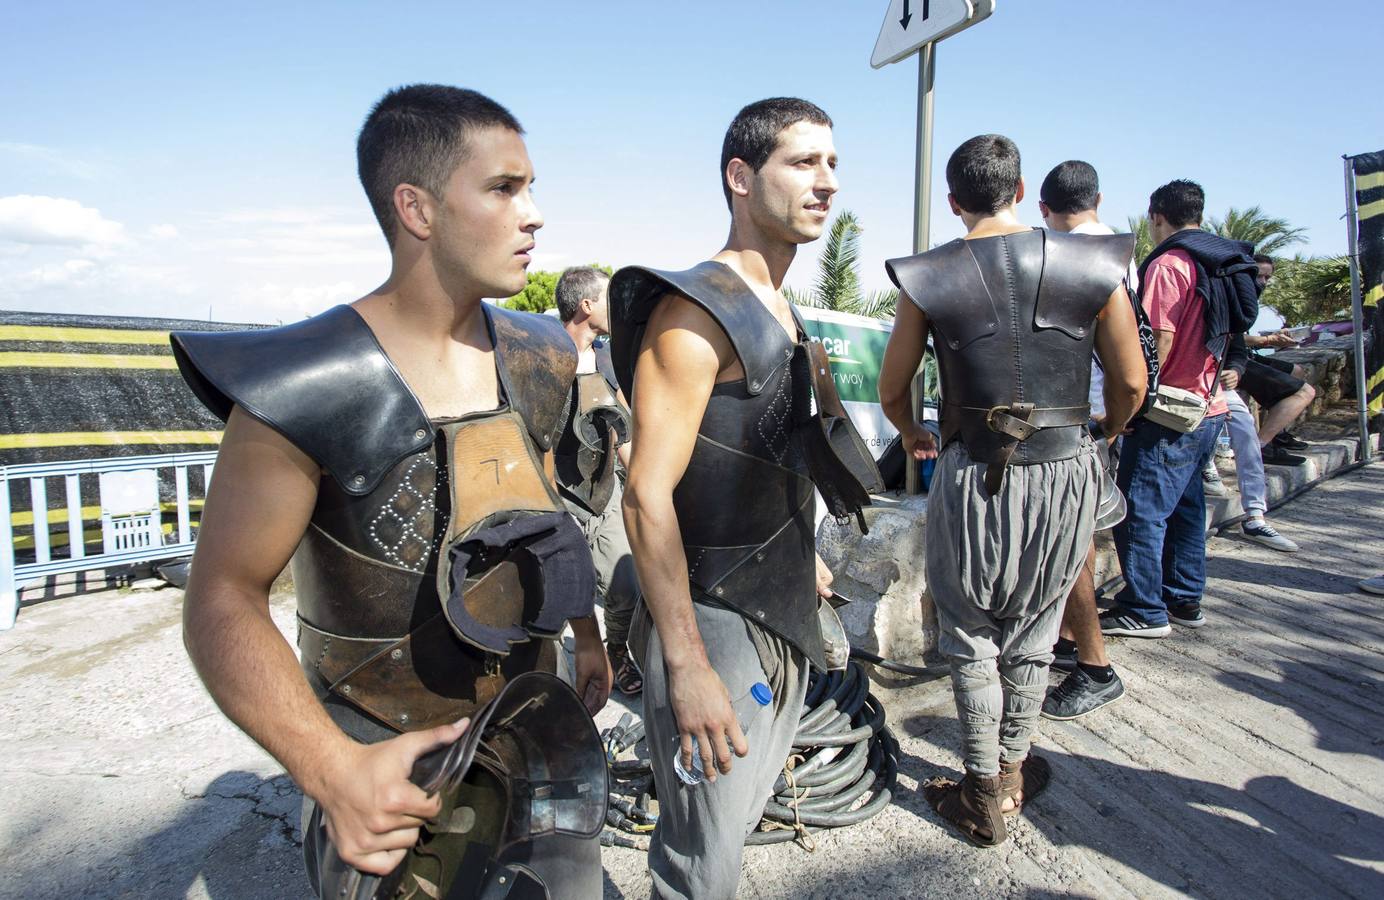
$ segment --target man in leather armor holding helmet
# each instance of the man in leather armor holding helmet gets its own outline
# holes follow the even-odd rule
[[[1143,397],[1147,376],[1134,314],[1122,283],[1133,249],[1132,235],[1076,236],[1025,227],[1014,210],[1024,196],[1018,148],[1002,135],[981,135],[962,144],[947,162],[948,202],[967,227],[967,236],[923,253],[885,263],[903,296],[879,378],[881,402],[912,459],[938,458],[928,496],[926,579],[938,612],[940,649],[950,662],[963,739],[965,774],[960,783],[941,778],[926,786],[925,795],[936,811],[979,845],[996,846],[1008,837],[1004,817],[1034,797],[1049,781],[1049,766],[1029,752],[1065,601],[1083,567],[1100,512],[1120,508],[1087,426],[1092,349],[1105,367],[1105,441],[1119,434]],[[935,341],[942,389],[941,446],[912,416],[908,390],[931,334]]]
[[[199,674],[221,709],[283,764],[304,793],[304,847],[310,881],[323,897],[448,896],[596,897],[602,888],[598,836],[606,803],[606,768],[591,714],[605,702],[611,676],[592,611],[594,587],[590,556],[554,485],[550,450],[559,433],[577,362],[572,343],[555,320],[481,302],[521,291],[542,218],[530,194],[533,172],[519,124],[506,109],[476,92],[438,85],[415,85],[391,91],[373,108],[358,137],[359,176],[392,251],[392,271],[384,284],[360,300],[292,325],[251,332],[173,335],[175,357],[190,387],[227,423],[201,526],[184,609],[185,641]],[[298,604],[298,661],[269,616],[268,590],[291,556]],[[557,678],[557,636],[570,620],[575,637],[575,684],[587,703]]]

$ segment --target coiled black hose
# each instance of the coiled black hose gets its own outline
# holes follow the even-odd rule
[[[746,839],[748,845],[774,844],[808,837],[814,830],[859,824],[878,814],[890,801],[897,781],[899,745],[887,726],[884,706],[870,692],[870,681],[860,662],[852,660],[844,671],[811,674],[791,757],[764,811],[761,826]],[[605,736],[614,788],[604,845],[647,849],[646,839],[658,817],[648,809],[653,776],[647,760],[617,760],[616,756],[643,738],[643,726],[627,714]]]

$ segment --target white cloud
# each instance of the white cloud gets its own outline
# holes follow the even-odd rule
[[[150,237],[162,240],[173,239],[179,237],[179,232],[175,225],[168,224],[160,224],[152,226],[149,230]]]
[[[226,321],[289,323],[323,311],[335,305],[352,301],[364,295],[371,288],[365,284],[345,280],[322,284],[302,284],[264,283],[240,288],[228,298],[217,302],[214,311],[215,319]]]
[[[54,244],[58,245],[108,247],[124,243],[127,239],[125,225],[105,218],[98,210],[71,199],[22,194],[0,197],[0,239],[26,244]]]

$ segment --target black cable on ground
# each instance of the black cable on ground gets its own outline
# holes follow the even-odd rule
[[[860,662],[852,660],[845,671],[812,673],[790,762],[776,783],[759,829],[746,838],[747,845],[762,845],[799,840],[810,847],[811,835],[821,829],[856,825],[878,814],[890,802],[897,780],[899,745],[887,727],[884,707],[870,692],[869,678]],[[643,725],[628,715],[604,733],[612,778],[611,803],[601,844],[647,850],[647,839],[657,821],[650,763],[645,759],[624,760],[615,758],[643,737]],[[945,674],[945,670],[908,667],[932,675]],[[879,666],[878,657],[865,653],[862,658]]]

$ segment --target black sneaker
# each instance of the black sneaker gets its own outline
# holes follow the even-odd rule
[[[1287,431],[1284,431],[1273,438],[1272,443],[1277,446],[1290,451],[1300,451],[1309,449],[1311,445]]]
[[[1078,650],[1072,649],[1069,654],[1062,651],[1056,647],[1053,648],[1054,658],[1050,665],[1050,669],[1066,673],[1071,672],[1077,668],[1078,662]]]
[[[1285,449],[1272,443],[1261,447],[1263,462],[1268,465],[1298,466],[1307,463],[1307,457],[1292,453]]]
[[[1120,698],[1124,693],[1123,683],[1117,674],[1107,683],[1102,684],[1094,679],[1083,670],[1078,667],[1059,684],[1048,691],[1041,708],[1041,715],[1045,718],[1062,721],[1080,718]]]
[[[1171,622],[1193,629],[1202,627],[1206,622],[1198,602],[1194,602],[1168,608],[1168,614]]]
[[[1160,638],[1168,636],[1171,632],[1171,626],[1166,623],[1159,625],[1147,623],[1117,608],[1100,614],[1100,622],[1102,634],[1106,635],[1145,638]]]

